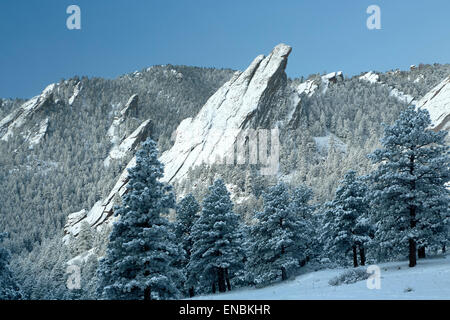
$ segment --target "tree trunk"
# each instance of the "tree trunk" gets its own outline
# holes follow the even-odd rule
[[[216,287],[215,280],[213,280],[212,283],[212,293],[215,294],[216,292]]]
[[[151,300],[151,287],[148,287],[144,289],[144,300]]]
[[[416,241],[413,239],[409,239],[409,267],[413,267],[417,265],[416,256]],[[410,215],[410,230],[412,231],[415,229],[416,225],[416,208],[413,204],[409,207]],[[411,154],[410,159],[409,170],[412,177],[414,174],[414,172],[415,156]],[[416,190],[416,186],[415,179],[414,181],[413,179],[411,188],[412,190]]]
[[[426,258],[425,246],[424,248],[424,246],[419,248],[418,249],[418,258],[421,259]]]
[[[442,247],[442,253],[446,253],[446,246],[445,243]]]
[[[287,273],[285,268],[283,267],[281,267],[282,278],[282,282],[283,281],[287,280]]]
[[[366,258],[365,253],[365,249],[363,245],[360,245],[359,248],[360,258],[360,262],[361,266],[365,266]]]
[[[356,245],[354,245],[352,246],[353,256],[353,261],[354,267],[358,267],[357,251]]]
[[[229,276],[228,270],[226,267],[225,272],[225,278],[228,292],[229,291],[231,291],[231,286]]]
[[[225,278],[224,273],[224,269],[222,268],[218,268],[218,284],[219,292],[226,292]]]
[[[413,267],[416,266],[417,262],[416,261],[416,243],[414,239],[409,239],[409,267]]]
[[[195,287],[190,287],[189,290],[189,297],[193,297],[195,295],[194,288]]]

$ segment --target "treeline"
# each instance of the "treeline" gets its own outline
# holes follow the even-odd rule
[[[391,126],[386,126],[380,148],[368,156],[376,166],[368,175],[358,176],[355,171],[349,171],[340,182],[333,200],[322,205],[312,203],[312,190],[302,184],[293,188],[281,182],[262,193],[264,209],[254,213],[252,223],[244,223],[234,211],[230,195],[222,179],[215,179],[201,204],[190,193],[176,204],[172,187],[159,181],[163,174],[163,166],[158,160],[156,145],[149,138],[138,152],[136,167],[130,169],[128,191],[116,213],[121,218],[114,223],[104,257],[100,260],[95,276],[96,295],[91,298],[114,299],[172,299],[227,291],[244,286],[260,286],[289,279],[297,274],[306,264],[313,264],[317,267],[336,265],[358,265],[408,257],[410,267],[415,267],[418,257],[445,251],[449,240],[449,192],[445,185],[450,181],[450,158],[444,140],[446,133],[429,130],[430,119],[427,111],[408,107]],[[170,210],[176,210],[176,221],[171,223],[167,218]]]

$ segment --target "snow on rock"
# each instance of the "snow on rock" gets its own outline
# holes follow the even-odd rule
[[[81,82],[79,82],[75,85],[74,89],[73,94],[69,99],[69,105],[72,105],[74,102],[76,98],[79,94],[81,90]]]
[[[190,168],[219,159],[223,159],[232,147],[239,133],[239,130],[247,127],[253,116],[265,107],[272,92],[276,90],[274,86],[279,83],[278,78],[284,75],[284,71],[291,48],[284,44],[278,44],[268,56],[259,55],[244,72],[238,72],[209,99],[195,118],[188,118],[182,121],[176,131],[176,139],[173,147],[160,157],[165,166],[165,173],[164,180],[169,182],[183,179]]]
[[[74,213],[68,216],[68,219],[64,229],[66,236],[70,233],[75,236],[78,236],[82,221],[87,221],[92,228],[97,228],[102,226],[106,222],[110,222],[113,215],[113,208],[116,203],[115,202],[116,196],[121,197],[126,191],[126,186],[128,182],[128,169],[135,166],[137,158],[133,157],[121,174],[118,180],[106,198],[95,203],[87,215],[85,209],[83,213]],[[76,218],[81,217],[81,220]]]
[[[135,94],[131,96],[125,106],[120,112],[122,117],[130,116],[131,115],[135,116],[137,112],[138,104],[139,99],[137,94]]]
[[[379,84],[383,86],[387,86],[389,88],[390,92],[390,96],[394,97],[395,98],[401,102],[406,104],[410,104],[414,102],[414,97],[411,96],[402,92],[396,88],[387,85],[379,80],[379,75],[371,71],[370,71],[359,77],[360,80],[369,82],[370,83],[375,84]]]
[[[40,142],[47,132],[49,121],[49,119],[48,118],[44,118],[46,119],[42,120],[39,126],[39,129],[37,133],[29,139],[30,147],[31,149]]]
[[[89,212],[84,209],[75,213],[69,214],[67,221],[64,227],[64,231],[66,236],[64,242],[68,244],[68,235],[77,236],[79,233],[83,222],[87,222],[93,229],[100,223],[104,221],[100,219],[103,217],[104,211],[103,201],[101,200],[96,202]]]
[[[318,87],[318,86],[314,80],[308,80],[298,85],[297,90],[296,90],[298,95],[304,94],[310,97],[313,95]]]
[[[270,104],[271,95],[282,85],[281,77],[286,77],[284,71],[292,48],[284,44],[278,44],[266,58],[262,55],[258,56],[244,72],[236,72],[231,79],[220,88],[206,103],[195,118],[187,118],[181,122],[176,131],[176,138],[174,146],[159,158],[165,167],[164,181],[171,181],[183,178],[190,167],[200,164],[208,159],[222,156],[232,147],[241,130],[247,128],[257,113],[264,113]],[[128,182],[128,168],[134,167],[137,159],[133,157],[123,171],[109,194],[101,203],[97,203],[83,219],[88,219],[91,226],[97,229],[112,221],[115,200],[121,197],[126,191],[126,186]],[[117,154],[121,154],[120,150],[132,150],[145,128],[152,122],[144,122],[134,133],[119,146]],[[74,225],[71,230],[69,220],[65,227],[66,233],[77,230]]]
[[[112,159],[116,159],[115,160],[124,158],[129,152],[135,149],[145,138],[149,136],[151,130],[152,124],[151,120],[146,120],[130,135],[125,139],[118,145],[114,145],[110,152],[108,156],[104,161],[104,165],[107,167]]]
[[[360,80],[366,81],[372,83],[377,83],[379,80],[379,75],[371,71],[370,71],[359,77]]]
[[[390,95],[391,96],[396,98],[401,102],[405,103],[406,104],[410,104],[414,101],[414,97],[413,97],[410,95],[404,93],[395,88],[391,88]]]
[[[79,233],[81,225],[81,221],[86,217],[86,211],[87,210],[83,209],[79,211],[69,214],[68,217],[67,222],[64,228],[65,233],[67,234],[71,234],[75,236]]]
[[[341,71],[337,71],[339,72],[333,72],[325,75],[321,77],[321,80],[324,87],[323,86],[322,94],[326,94],[325,93],[327,90],[330,83],[336,83],[340,81],[343,81],[344,77],[343,76],[343,72]]]
[[[423,74],[421,74],[412,82],[417,83],[423,81],[425,78]]]
[[[449,76],[430,91],[422,98],[417,102],[416,107],[421,108],[427,109],[430,115],[432,122],[432,128],[436,130],[450,130],[450,76]]]
[[[325,75],[323,76],[322,77],[322,81],[326,83],[330,83],[328,82],[334,83],[338,83],[336,82],[341,81],[344,79],[342,70],[337,72],[333,72]]]
[[[318,83],[313,79],[309,79],[304,82],[300,83],[297,87],[294,87],[289,95],[289,110],[288,114],[286,118],[286,124],[293,124],[297,119],[296,115],[299,115],[299,111],[301,107],[302,96],[312,97],[316,91],[319,87]]]
[[[13,134],[14,129],[22,127],[27,121],[33,117],[33,115],[46,107],[53,102],[53,91],[57,84],[52,84],[47,86],[41,94],[32,98],[24,103],[19,108],[8,115],[0,121],[0,136],[2,141],[7,141]]]

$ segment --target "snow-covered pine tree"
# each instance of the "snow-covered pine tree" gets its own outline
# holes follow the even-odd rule
[[[185,253],[180,259],[178,263],[179,267],[187,274],[186,266],[189,261],[191,255],[193,243],[191,232],[193,226],[195,222],[198,217],[200,206],[192,194],[189,194],[182,199],[181,199],[177,206],[176,213],[175,232],[177,240],[181,245]],[[191,297],[195,294],[193,285],[187,288],[189,295]],[[190,278],[188,274],[186,278]]]
[[[370,227],[367,220],[368,204],[365,197],[367,189],[365,184],[362,179],[358,178],[355,171],[349,170],[341,181],[336,191],[334,199],[326,204],[326,208],[323,218],[323,230],[322,237],[324,245],[324,252],[331,256],[331,260],[338,261],[346,261],[346,257],[349,252],[352,252],[354,268],[358,266],[358,260],[357,256],[359,248],[361,265],[365,265],[365,244],[370,241]]]
[[[10,254],[8,250],[4,248],[0,247],[0,300],[16,300],[22,298],[22,294],[17,283],[16,282],[13,276],[13,274],[9,266]],[[0,233],[0,245],[7,234],[5,233]]]
[[[409,266],[413,268],[416,264],[416,254],[417,248],[442,244],[446,236],[446,217],[448,217],[450,195],[445,185],[450,180],[449,157],[448,148],[444,141],[447,132],[435,132],[429,128],[431,121],[427,110],[416,110],[413,105],[402,112],[398,120],[391,126],[385,127],[385,134],[381,141],[382,147],[369,156],[373,162],[379,164],[378,168],[370,174],[372,189],[371,203],[375,208],[373,217],[377,224],[375,239],[382,248],[396,251],[405,252],[407,247],[409,254]]]
[[[78,254],[85,252],[92,248],[93,244],[93,237],[92,230],[88,222],[84,220],[81,224],[79,233],[76,239],[76,243],[75,243]]]
[[[209,188],[209,192],[203,202],[202,211],[200,216],[196,221],[192,229],[192,234],[193,245],[190,260],[187,267],[189,276],[189,285],[195,284],[201,291],[205,292],[207,288],[211,288],[214,294],[217,286],[220,293],[231,289],[231,280],[237,271],[243,268],[243,258],[242,241],[240,237],[239,216],[233,212],[233,205],[228,192],[224,183],[221,179],[217,179]]]
[[[268,192],[263,194],[264,204],[264,208],[262,212],[256,212],[254,217],[258,220],[251,228],[250,232],[251,242],[250,254],[248,267],[253,274],[253,281],[258,285],[266,284],[280,279],[285,281],[299,265],[299,261],[304,260],[305,235],[303,229],[304,225],[301,218],[290,205],[291,200],[287,186],[283,183],[280,183],[268,189]]]
[[[121,206],[115,211],[115,215],[121,217],[114,224],[111,234],[105,258],[100,261],[98,272],[99,278],[99,287],[104,298],[133,300],[168,299],[179,297],[179,291],[175,284],[179,272],[173,266],[174,259],[179,255],[179,248],[175,243],[175,236],[166,217],[170,208],[174,208],[175,201],[171,186],[158,181],[163,177],[163,166],[159,161],[155,142],[149,138],[142,145],[140,150],[136,154],[136,163],[135,167],[128,169],[129,179],[127,186],[127,191],[123,197]]]
[[[315,207],[309,203],[313,197],[313,193],[312,189],[304,185],[301,185],[294,189],[292,195],[292,199],[290,203],[290,208],[299,218],[299,226],[298,233],[302,238],[299,243],[304,246],[299,247],[299,252],[305,257],[299,262],[302,267],[306,262],[310,260],[312,256],[316,255],[320,249],[317,245],[317,236],[315,226],[315,218],[313,214]]]

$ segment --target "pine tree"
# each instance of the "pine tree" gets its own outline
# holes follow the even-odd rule
[[[187,273],[186,266],[190,259],[193,245],[193,240],[191,234],[192,228],[194,224],[198,217],[200,206],[192,194],[189,194],[180,201],[177,206],[176,215],[175,232],[177,240],[181,243],[182,248],[186,254],[180,259],[179,266],[185,273]],[[194,296],[194,286],[189,286],[191,287],[187,288],[190,297]],[[189,278],[189,274],[187,277]]]
[[[397,121],[391,126],[386,126],[384,136],[381,141],[382,147],[369,156],[374,162],[380,165],[370,176],[373,187],[371,201],[375,208],[373,217],[377,224],[376,239],[378,244],[384,249],[403,252],[408,248],[409,256],[409,266],[413,268],[416,264],[416,254],[417,248],[442,244],[446,237],[446,221],[449,211],[449,192],[445,185],[449,182],[450,178],[448,146],[444,142],[446,132],[435,132],[429,129],[431,122],[428,111],[410,106],[402,113]]]
[[[250,235],[252,244],[250,249],[251,255],[249,258],[249,268],[253,274],[254,281],[257,285],[266,284],[280,279],[285,281],[291,273],[299,266],[299,261],[305,258],[305,235],[304,226],[301,218],[290,204],[291,201],[287,186],[283,183],[280,183],[268,189],[268,192],[263,194],[264,204],[264,210],[255,214],[257,221],[250,231]]]
[[[196,221],[192,229],[192,234],[193,245],[190,260],[187,267],[190,276],[189,281],[189,285],[194,285],[202,291],[209,287],[215,294],[217,286],[220,293],[231,289],[231,280],[237,271],[243,268],[243,259],[242,240],[240,239],[239,216],[233,212],[233,205],[228,192],[224,183],[221,179],[217,179],[209,188],[209,192],[203,202],[203,208],[200,216]]]
[[[290,209],[296,214],[299,219],[299,228],[297,232],[303,238],[297,240],[302,245],[298,252],[303,252],[304,258],[299,262],[302,267],[306,262],[310,260],[313,255],[317,254],[317,251],[321,249],[317,245],[317,236],[315,228],[315,218],[313,214],[315,207],[309,204],[313,196],[313,192],[311,188],[301,185],[299,187],[295,188],[292,194],[292,200],[290,204]]]
[[[344,177],[340,182],[335,194],[335,198],[330,202],[326,204],[326,209],[324,214],[323,229],[323,233],[324,251],[333,255],[334,260],[341,260],[345,261],[348,252],[352,252],[354,268],[358,266],[357,252],[359,248],[361,265],[365,265],[365,244],[370,241],[370,229],[368,221],[367,223],[368,205],[366,199],[366,186],[357,176],[355,171],[351,170],[346,173]]]
[[[16,300],[22,298],[22,294],[13,276],[13,274],[9,266],[10,254],[8,250],[4,248],[0,247],[0,300]],[[6,233],[0,233],[0,245],[6,236]]]
[[[107,299],[130,299],[134,300],[167,299],[179,297],[179,292],[175,285],[178,272],[173,266],[174,259],[179,255],[178,247],[175,243],[175,236],[166,217],[170,208],[174,208],[175,201],[171,187],[159,181],[163,176],[163,166],[157,159],[157,151],[155,142],[148,138],[142,145],[136,156],[136,166],[129,169],[129,180],[127,186],[127,191],[123,197],[122,204],[114,213],[121,217],[114,223],[105,258],[101,259],[98,271],[103,297]]]
[[[76,248],[79,254],[87,251],[92,248],[93,244],[93,237],[92,230],[88,222],[87,221],[83,221],[80,227],[80,231],[77,238],[76,239]]]

